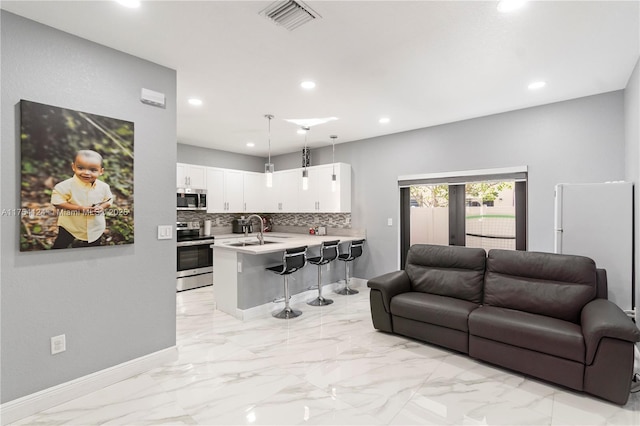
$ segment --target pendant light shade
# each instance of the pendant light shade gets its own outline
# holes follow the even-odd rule
[[[275,117],[271,114],[266,114],[265,116],[268,120],[268,161],[265,165],[266,186],[270,188],[273,186],[273,181],[274,165],[271,161],[270,155],[271,139],[271,120]]]
[[[335,170],[335,140],[337,139],[337,135],[331,135],[330,137],[332,140],[332,161],[333,165],[331,181],[331,192],[335,192],[337,188],[337,176]]]
[[[302,179],[302,189],[306,191],[308,188],[308,172],[307,167],[310,163],[310,154],[309,150],[307,146],[307,134],[310,129],[311,128],[307,126],[303,126],[302,128],[305,132],[305,144],[302,153],[303,164]]]

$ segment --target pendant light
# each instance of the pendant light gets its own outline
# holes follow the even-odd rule
[[[309,150],[307,147],[307,134],[310,129],[311,128],[307,126],[303,126],[302,128],[305,132],[305,144],[303,149],[302,158],[303,162],[302,181],[302,189],[306,191],[308,188],[308,172],[307,167],[310,161]]]
[[[335,170],[335,140],[337,139],[337,135],[331,135],[330,137],[332,140],[332,161],[333,169],[331,179],[331,190],[332,192],[336,192],[337,186],[337,176]]]
[[[271,121],[275,116],[271,114],[266,114],[265,116],[268,120],[268,161],[265,165],[266,186],[270,188],[273,186],[273,181],[274,165],[271,161],[270,155],[271,139]]]

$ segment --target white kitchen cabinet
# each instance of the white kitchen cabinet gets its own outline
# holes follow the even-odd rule
[[[207,208],[207,213],[236,213],[243,212],[244,204],[244,189],[242,171],[213,168],[207,168],[206,173],[206,179],[207,199],[208,203]]]
[[[225,199],[227,203],[227,211],[233,213],[244,212],[244,189],[243,172],[236,170],[225,170],[224,175]]]
[[[266,176],[262,173],[207,167],[206,172],[206,183],[208,207],[207,213],[349,213],[351,209],[351,168],[349,164],[335,163],[337,182],[334,192],[332,189],[332,176],[334,168],[332,164],[308,167],[309,179],[309,190],[302,190],[302,168],[274,172],[272,188],[266,187]]]
[[[322,181],[319,168],[317,167],[307,167],[308,179],[308,188],[304,190],[301,176],[298,181],[299,200],[298,211],[301,212],[319,212],[319,194],[321,189]],[[330,185],[331,177],[329,174],[329,181],[326,183]],[[300,171],[300,176],[302,175],[302,171]]]
[[[207,183],[206,181],[207,197],[207,213],[222,213],[226,212],[226,201],[224,195],[224,170],[212,168],[208,167],[206,171],[206,175]]]
[[[202,166],[179,163],[177,165],[177,179],[176,183],[178,188],[189,188],[202,189],[206,188],[206,167]]]
[[[298,188],[302,178],[301,169],[290,169],[292,170],[279,171],[275,172],[273,178],[273,186],[265,191],[267,199],[265,203],[265,206],[268,213],[293,213],[298,211],[299,204],[298,203]]]
[[[243,172],[244,194],[243,212],[253,213],[264,212],[266,207],[266,178],[264,173],[248,172]]]
[[[335,166],[333,164],[308,167],[308,180],[309,182],[307,191],[302,189],[302,179],[300,178],[299,186],[300,202],[298,211],[303,212],[330,213],[343,213],[351,211],[351,193],[350,188],[351,184],[350,175],[351,177],[350,165],[342,163],[336,163]],[[336,179],[335,189],[332,186],[332,177],[335,169]]]

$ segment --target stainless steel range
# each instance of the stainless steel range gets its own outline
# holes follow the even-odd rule
[[[213,254],[210,245],[214,243],[214,236],[201,236],[199,220],[192,222],[177,222],[177,291],[182,291],[204,286],[213,285]]]

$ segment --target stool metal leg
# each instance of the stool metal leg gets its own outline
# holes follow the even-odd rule
[[[356,290],[349,287],[349,263],[351,262],[345,262],[345,286],[342,290],[336,291],[337,294],[344,295],[352,295],[360,293]]]
[[[303,313],[301,311],[292,309],[289,304],[290,297],[289,290],[288,279],[288,275],[284,275],[284,286],[285,296],[284,294],[285,305],[284,309],[278,313],[272,315],[276,318],[283,319],[288,319],[298,317]]]
[[[313,306],[323,306],[328,305],[333,303],[333,300],[324,298],[322,295],[322,265],[318,265],[318,297],[306,304]]]

